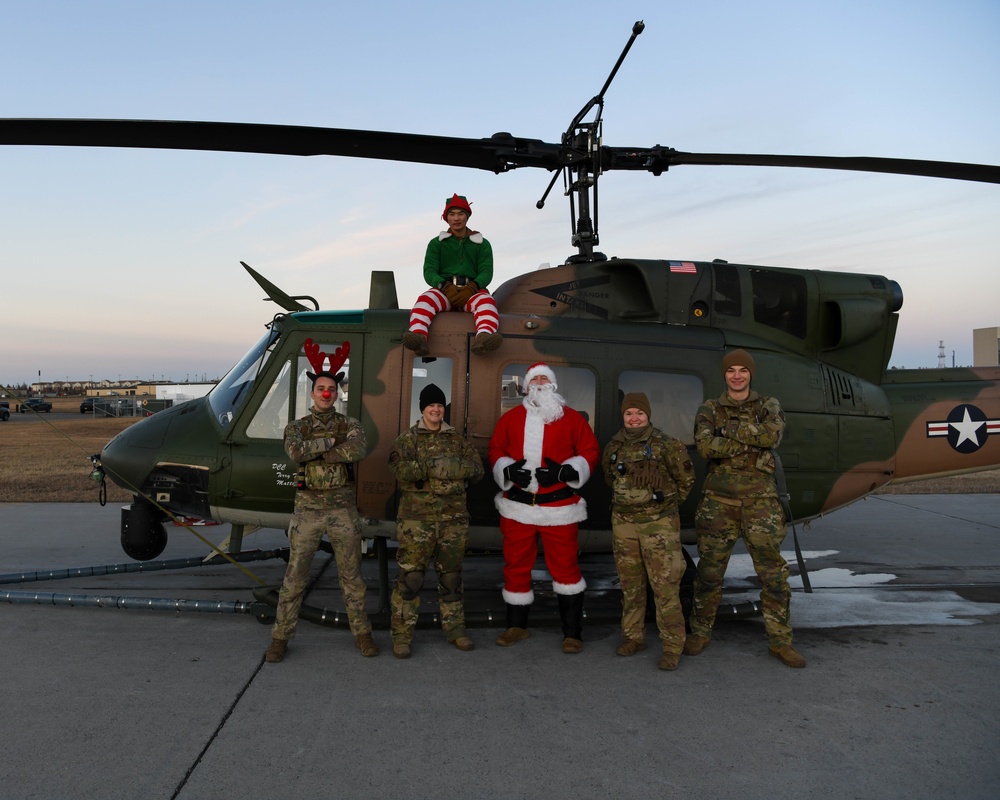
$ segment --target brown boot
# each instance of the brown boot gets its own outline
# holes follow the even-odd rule
[[[709,637],[694,634],[687,637],[686,641],[683,648],[684,655],[698,655],[709,645],[710,641]]]
[[[373,657],[378,655],[380,651],[377,645],[374,641],[370,633],[356,635],[356,647],[364,657]]]
[[[428,338],[424,335],[410,331],[407,331],[402,338],[402,342],[404,347],[413,351],[419,356],[425,356],[429,354]]]
[[[615,650],[616,654],[620,656],[631,656],[646,649],[646,642],[641,640],[626,639]]]
[[[529,638],[529,633],[527,629],[518,627],[508,627],[505,631],[496,638],[496,644],[500,646],[507,647],[511,646],[524,639]]]
[[[787,666],[793,668],[803,668],[807,665],[804,657],[790,645],[785,645],[777,648],[769,647],[769,653],[780,660]]]
[[[265,654],[265,661],[272,663],[282,662],[287,652],[288,641],[286,639],[272,638],[271,643]]]
[[[409,643],[399,642],[398,643],[394,643],[392,648],[394,657],[398,659],[408,659],[411,655],[411,648]]]
[[[470,651],[474,649],[474,642],[468,636],[461,636],[448,641],[458,649],[462,651]]]
[[[671,671],[676,670],[679,665],[680,657],[680,653],[664,651],[661,656],[658,662],[658,669],[665,670]]]
[[[565,637],[562,642],[562,652],[569,654],[577,654],[582,652],[583,646],[582,640],[571,637]]]
[[[470,350],[477,355],[483,355],[499,348],[503,340],[503,336],[499,332],[491,333],[487,333],[484,331],[477,334]]]

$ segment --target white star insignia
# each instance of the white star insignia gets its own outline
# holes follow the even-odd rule
[[[980,428],[986,424],[986,420],[976,421],[971,420],[968,408],[964,408],[964,419],[960,422],[951,422],[948,424],[960,434],[955,446],[961,445],[966,440],[972,441],[977,447],[980,445],[977,432]]]

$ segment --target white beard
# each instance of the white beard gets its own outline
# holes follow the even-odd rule
[[[529,415],[539,415],[546,425],[561,418],[564,412],[565,399],[555,391],[556,387],[552,384],[535,384],[529,386],[523,404]]]

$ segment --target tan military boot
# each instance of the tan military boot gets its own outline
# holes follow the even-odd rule
[[[402,338],[402,342],[404,347],[413,351],[419,356],[425,356],[429,354],[429,350],[427,336],[410,331],[407,331]]]
[[[790,645],[785,645],[777,648],[769,647],[769,654],[777,658],[788,667],[797,668],[803,668],[807,665],[804,657]]]
[[[562,652],[569,654],[577,654],[582,652],[583,646],[582,640],[571,637],[565,637],[562,642]]]
[[[631,656],[646,649],[646,644],[644,640],[625,639],[615,650],[616,654],[620,656]]]
[[[411,655],[411,648],[409,643],[403,642],[394,642],[392,648],[394,657],[398,659],[408,659]]]
[[[265,661],[272,663],[282,662],[287,652],[288,641],[284,639],[272,638],[271,643],[265,654]]]
[[[665,650],[662,654],[658,662],[658,669],[672,671],[678,669],[680,658],[680,654],[675,652],[666,652]]]
[[[502,335],[497,332],[491,334],[484,331],[477,334],[470,350],[477,355],[482,355],[495,350],[499,348],[502,343],[503,339]]]
[[[474,642],[467,636],[464,635],[448,641],[458,649],[462,651],[470,651],[474,649]]]
[[[373,657],[378,655],[380,651],[370,632],[356,636],[356,647],[364,657]]]
[[[529,633],[527,629],[518,627],[508,627],[505,631],[496,638],[496,644],[500,646],[508,647],[513,645],[520,641],[529,637]]]
[[[710,644],[710,638],[703,636],[694,634],[687,637],[686,641],[683,648],[684,655],[698,655]]]

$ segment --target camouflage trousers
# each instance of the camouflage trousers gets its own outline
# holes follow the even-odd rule
[[[613,552],[622,592],[623,611],[621,624],[623,640],[645,641],[645,617],[647,597],[647,580],[653,591],[657,624],[664,653],[681,653],[686,639],[684,619],[679,594],[680,582],[685,570],[685,563],[681,547],[679,518],[676,509],[673,514],[652,522],[630,523],[613,514]]]
[[[391,597],[391,635],[394,643],[410,643],[417,623],[420,601],[419,592],[432,559],[438,579],[438,599],[442,628],[449,642],[466,635],[461,573],[463,557],[468,543],[468,521],[399,520],[397,524],[397,563],[399,572]]]
[[[355,508],[346,509],[296,510],[289,531],[290,555],[283,583],[280,591],[275,622],[272,633],[274,638],[290,640],[294,635],[305,590],[309,580],[312,561],[324,535],[328,538],[334,550],[339,582],[351,630],[355,636],[370,632],[371,628],[365,608],[366,587],[361,572],[361,552],[360,521]]]
[[[787,531],[784,516],[777,498],[753,498],[723,501],[707,495],[701,499],[696,515],[699,561],[694,597],[694,608],[690,622],[692,634],[709,637],[713,626],[722,594],[723,578],[736,540],[742,536],[761,584],[761,604],[770,647],[791,645],[789,569],[779,549]]]

